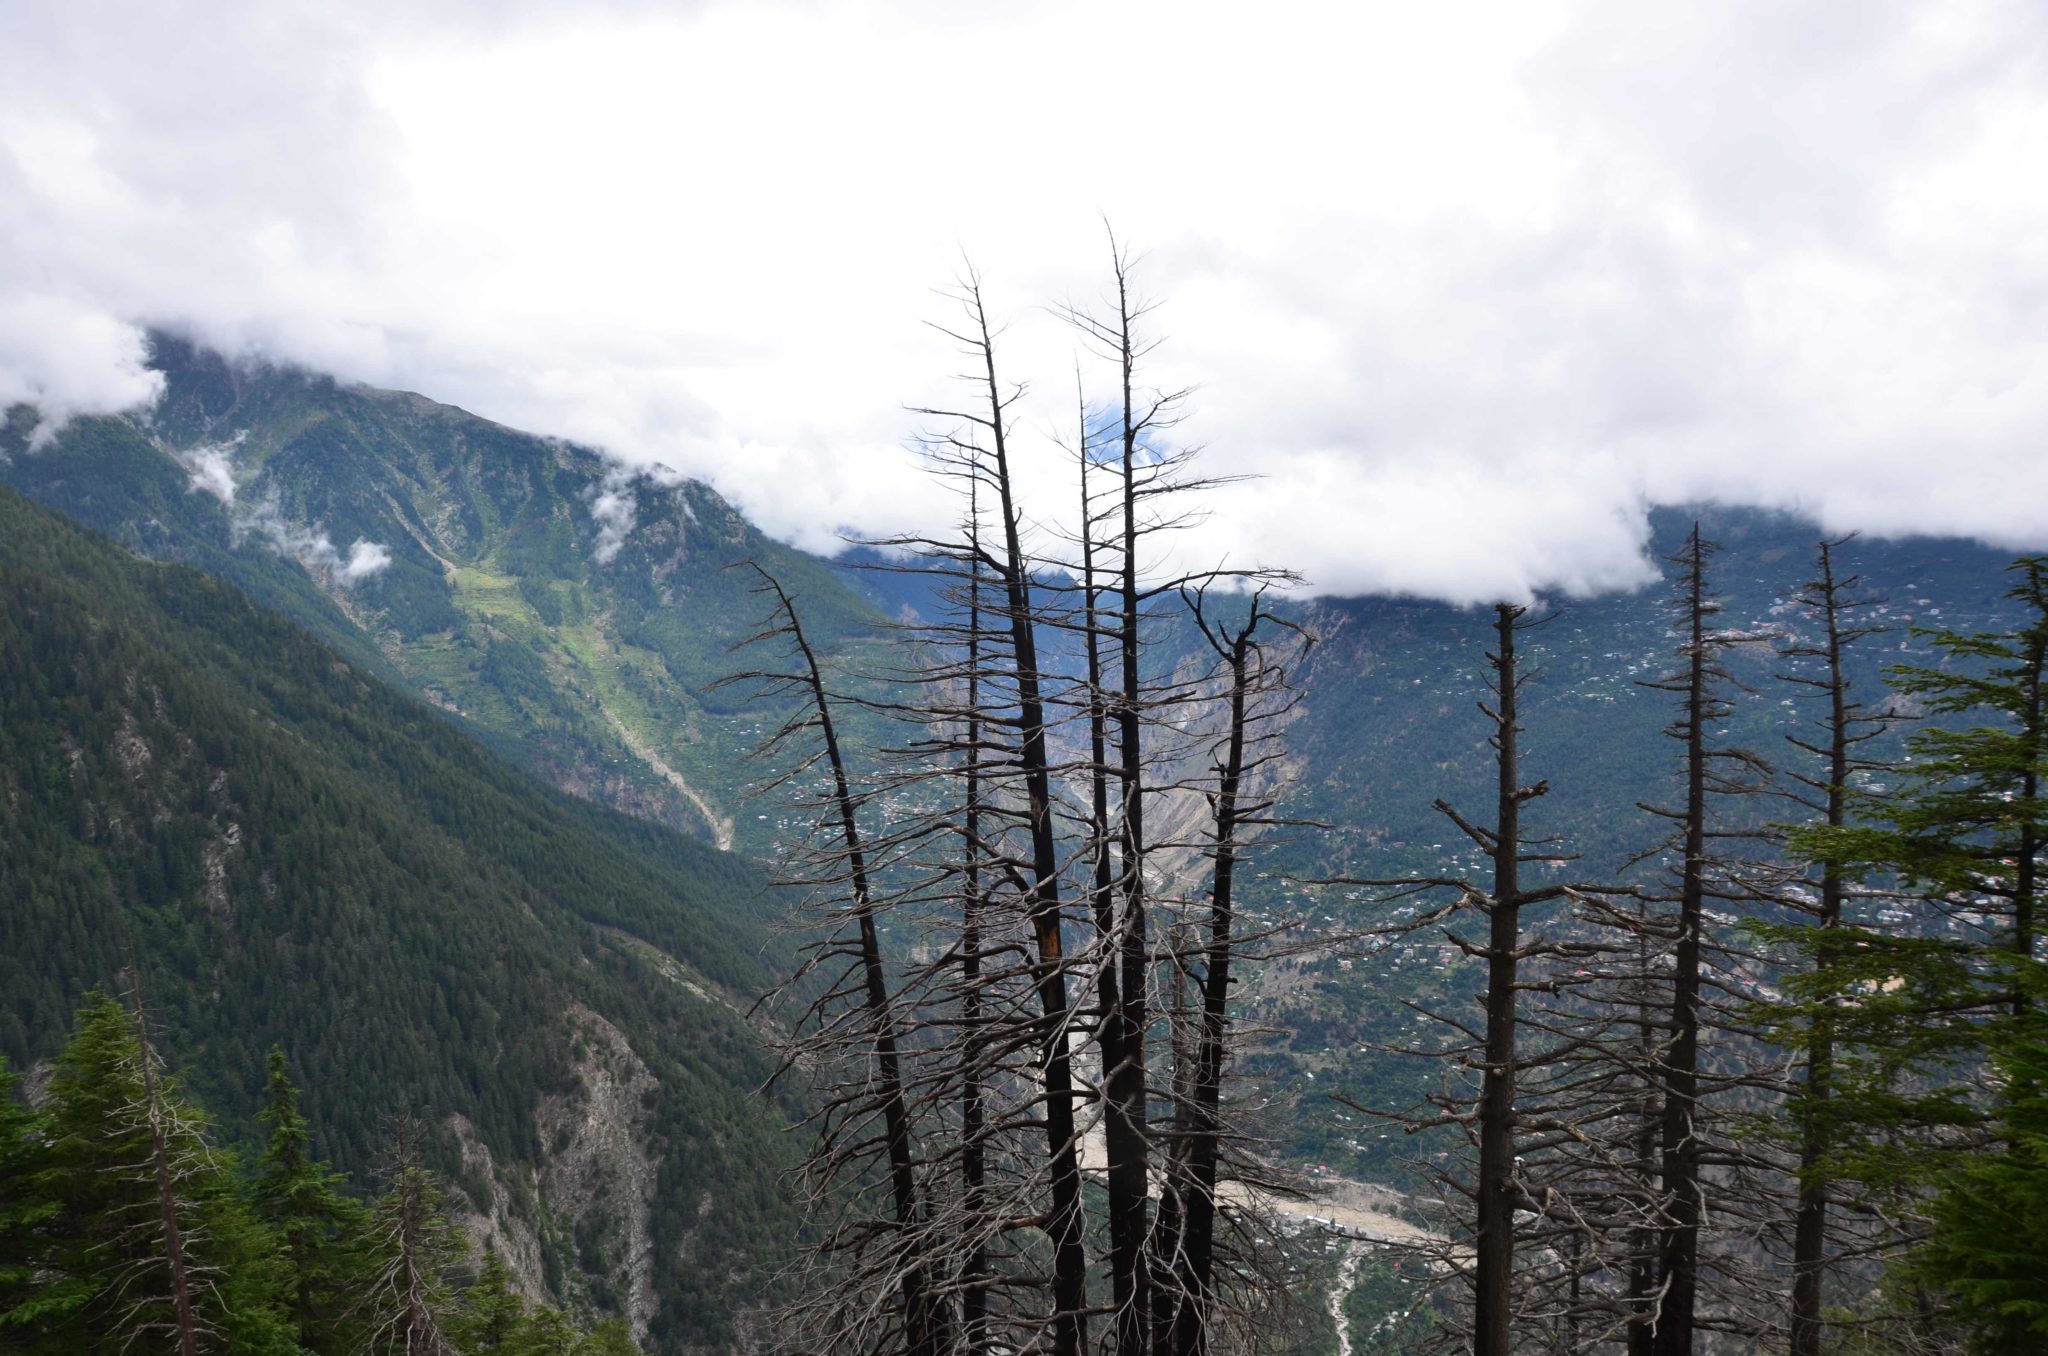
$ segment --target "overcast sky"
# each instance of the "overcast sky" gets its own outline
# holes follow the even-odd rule
[[[509,423],[705,476],[778,536],[830,550],[839,531],[888,532],[946,512],[915,467],[909,406],[942,398],[955,355],[921,322],[949,317],[938,295],[968,254],[985,273],[1010,375],[1033,382],[1032,430],[1070,423],[1075,342],[1047,308],[1102,294],[1105,217],[1144,254],[1139,282],[1159,302],[1154,381],[1199,388],[1181,435],[1205,445],[1210,469],[1261,477],[1225,496],[1189,551],[1299,569],[1324,591],[1404,590],[1459,600],[1640,581],[1644,504],[1706,497],[1804,509],[1835,529],[1969,533],[2003,546],[2048,546],[2048,8],[2037,1],[1239,5],[438,4],[375,0],[11,0],[0,8],[0,399],[88,413],[148,400],[137,326],[169,324],[217,344],[419,391]],[[1045,494],[1054,492],[1050,444],[1034,449]]]

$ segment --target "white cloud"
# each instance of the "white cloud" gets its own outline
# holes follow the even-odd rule
[[[1148,252],[1141,280],[1163,302],[1157,380],[1201,386],[1185,434],[1207,445],[1212,469],[1265,477],[1222,500],[1189,552],[1293,565],[1330,590],[1396,589],[1467,599],[1538,588],[1609,588],[1640,578],[1643,504],[1704,496],[1807,509],[1833,528],[1974,533],[2003,545],[2048,545],[2048,62],[2048,12],[2023,0],[1849,0],[1680,6],[1593,0],[1462,6],[1137,4],[968,7],[818,3],[435,8],[223,0],[203,25],[141,0],[24,0],[0,19],[0,276],[28,281],[0,310],[0,400],[34,399],[56,415],[148,400],[133,324],[171,321],[234,351],[257,349],[363,380],[414,387],[498,419],[709,477],[770,531],[809,546],[943,520],[951,500],[917,476],[905,406],[942,398],[955,355],[923,325],[965,245],[989,271],[1013,375],[1033,378],[1024,452],[1044,505],[1067,497],[1045,430],[1066,420],[1073,341],[1040,307],[1101,292],[1100,210]]]
[[[637,508],[632,473],[621,470],[610,474],[591,492],[590,513],[599,530],[593,553],[594,560],[600,565],[612,563],[635,525]]]
[[[340,587],[350,588],[388,568],[392,555],[385,545],[358,538],[345,555],[336,548],[329,534],[317,523],[304,525],[293,523],[285,517],[275,488],[254,501],[244,500],[231,516],[233,540],[237,546],[253,537],[279,555],[296,561],[312,573],[324,577]]]
[[[352,545],[345,561],[341,562],[336,571],[336,578],[343,586],[351,586],[384,570],[391,562],[391,553],[386,546],[359,538]]]
[[[228,508],[234,507],[237,490],[232,463],[232,450],[229,446],[209,445],[194,448],[182,454],[181,459],[189,474],[188,493],[204,492],[210,494]]]
[[[34,405],[42,417],[30,436],[30,451],[42,450],[69,419],[77,415],[110,413],[152,403],[161,392],[161,376],[145,368],[146,350],[141,331],[115,315],[65,297],[44,293],[0,299],[0,410],[19,404]]]

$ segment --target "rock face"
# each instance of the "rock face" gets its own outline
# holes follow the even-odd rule
[[[636,1339],[644,1342],[658,1302],[653,1283],[655,1249],[650,1217],[661,1166],[650,1146],[657,1141],[649,1109],[660,1084],[622,1031],[590,1008],[575,1003],[562,1016],[572,1052],[572,1089],[540,1096],[536,1109],[538,1167],[500,1165],[465,1117],[451,1116],[443,1123],[459,1148],[466,1208],[457,1207],[455,1216],[479,1253],[486,1245],[497,1251],[521,1292],[535,1300],[626,1316]],[[576,1262],[551,1280],[544,1255],[549,1241]]]
[[[619,1291],[614,1300],[627,1316],[637,1338],[644,1339],[655,1307],[651,1208],[660,1168],[652,1151],[648,1108],[658,1083],[620,1030],[580,1004],[565,1015],[572,1034],[573,1070],[580,1087],[569,1095],[543,1095],[537,1113],[543,1159],[539,1180],[541,1204],[548,1215],[569,1227],[584,1275],[604,1278]]]

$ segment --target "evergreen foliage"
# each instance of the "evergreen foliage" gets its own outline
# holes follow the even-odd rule
[[[277,1233],[294,1281],[284,1300],[301,1345],[313,1356],[345,1356],[360,1345],[362,1324],[350,1301],[369,1219],[361,1205],[346,1194],[344,1183],[325,1164],[312,1156],[309,1126],[298,1110],[298,1091],[288,1077],[284,1052],[272,1049],[262,1117],[270,1139],[258,1165],[253,1187],[255,1202],[264,1219]]]
[[[461,1356],[637,1356],[639,1349],[617,1320],[582,1333],[564,1312],[520,1299],[494,1252],[472,1280],[462,1238],[440,1204],[439,1185],[404,1138],[394,1146],[389,1188],[371,1208],[351,1196],[312,1154],[312,1129],[299,1113],[281,1053],[273,1059],[265,1119],[271,1146],[251,1173],[211,1142],[208,1120],[159,1063],[135,1013],[100,990],[87,996],[40,1107],[32,1109],[13,1095],[12,1076],[0,1075],[0,1284],[0,1348],[43,1356],[107,1356],[133,1351],[188,1351],[226,1356],[323,1356],[331,1352]],[[181,1288],[192,1306],[191,1346],[185,1346],[174,1301]],[[408,1331],[401,1320],[421,1314],[429,1321]],[[411,1314],[394,1294],[423,1302]]]
[[[2002,1150],[1969,1156],[1943,1175],[1933,1208],[1934,1230],[1918,1261],[1918,1275],[1946,1290],[1958,1321],[1970,1333],[1975,1350],[1990,1353],[2021,1352],[2048,1348],[2048,1025],[2035,1019],[2002,1048],[1997,1061],[2002,1083],[2011,1092],[1997,1115],[1995,1129]]]
[[[49,1105],[31,1131],[47,1144],[41,1178],[55,1207],[33,1262],[43,1279],[21,1323],[31,1350],[90,1352],[143,1349],[177,1350],[187,1304],[198,1349],[284,1355],[295,1350],[280,1300],[283,1268],[274,1237],[255,1216],[227,1155],[210,1144],[205,1119],[168,1076],[154,1069],[155,1052],[138,1036],[135,1016],[102,991],[89,995],[51,1081]]]
[[[543,1099],[578,1097],[576,1011],[594,1013],[626,1038],[652,1080],[637,1131],[660,1161],[649,1224],[663,1256],[696,1246],[734,1256],[733,1267],[660,1269],[657,1350],[726,1340],[787,1236],[776,1109],[753,1095],[769,1069],[754,1034],[734,1013],[778,968],[763,922],[776,909],[755,867],[674,833],[551,791],[492,756],[444,719],[204,574],[140,561],[0,489],[0,1024],[0,1054],[18,1069],[56,1053],[72,1010],[93,984],[117,984],[129,935],[159,994],[151,1013],[167,1053],[195,1069],[192,1089],[226,1114],[250,1148],[270,1049],[289,1046],[307,1080],[306,1107],[338,1169],[362,1183],[379,1157],[384,1112],[411,1106],[430,1118],[422,1153],[444,1171],[460,1166],[450,1118],[459,1116],[506,1174],[538,1166],[546,1153],[536,1116]],[[612,1242],[585,1248],[542,1231],[558,1295],[597,1295],[620,1260]],[[287,1157],[294,1134],[287,1116],[269,1126]],[[465,1194],[487,1202],[492,1182],[458,1177]]]
[[[2019,622],[2005,632],[1927,632],[1943,662],[1895,668],[1893,686],[1933,719],[1910,737],[1896,787],[1854,795],[1855,822],[1839,828],[1817,826],[1792,835],[1793,848],[1865,881],[1900,891],[1916,924],[1904,927],[1863,922],[1802,939],[1824,964],[1792,989],[1812,1007],[1825,1006],[1850,1049],[1842,1080],[1843,1107],[1833,1113],[1848,1171],[1863,1180],[1910,1189],[1945,1171],[1959,1132],[1995,1114],[1995,1104],[1982,1096],[1980,1073],[2031,1009],[2040,980],[2038,903],[2048,852],[2048,802],[2041,783],[2048,772],[2048,558],[2024,558],[2014,564],[2011,598],[2025,609]]]

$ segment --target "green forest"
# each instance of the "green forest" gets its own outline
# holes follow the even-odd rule
[[[440,1186],[422,1161],[417,1125],[387,1124],[374,1195],[359,1195],[321,1159],[282,1051],[271,1052],[258,1122],[245,1128],[262,1146],[246,1158],[218,1145],[211,1120],[157,1056],[140,1001],[125,1004],[96,989],[89,995],[33,1111],[14,1097],[15,1074],[0,1070],[0,1347],[50,1356],[147,1351],[228,1351],[257,1356],[350,1356],[356,1352],[416,1356],[631,1356],[639,1351],[621,1319],[583,1331],[561,1310],[527,1304],[512,1288],[502,1259],[489,1251],[473,1266],[470,1246],[443,1207]]]

